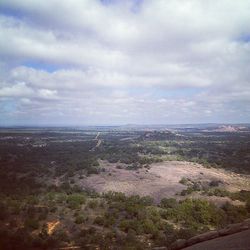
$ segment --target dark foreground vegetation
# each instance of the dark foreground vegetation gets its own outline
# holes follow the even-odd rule
[[[217,207],[208,201],[196,199],[185,199],[178,201],[173,198],[163,198],[159,204],[155,204],[151,197],[127,196],[121,193],[111,193],[99,194],[89,190],[83,190],[72,181],[71,177],[78,173],[84,177],[106,171],[99,166],[98,159],[103,159],[113,162],[126,163],[128,171],[136,169],[154,162],[166,160],[185,160],[198,162],[208,166],[224,168],[240,173],[250,173],[250,134],[247,129],[241,132],[215,132],[211,130],[176,129],[171,131],[153,130],[120,130],[116,128],[104,129],[98,136],[96,130],[65,130],[47,129],[40,130],[22,129],[2,129],[0,135],[0,249],[56,249],[67,246],[77,246],[81,249],[149,249],[159,246],[168,246],[177,239],[189,238],[197,234],[216,228],[222,228],[231,223],[235,223],[250,217],[250,192],[244,191],[233,193],[215,187],[210,190],[203,190],[204,194],[225,197],[229,197],[233,200],[241,200],[243,205],[237,206],[227,203],[221,207]],[[50,179],[56,180],[59,176],[64,181],[58,185],[52,185]]]
[[[222,228],[229,224],[239,222],[250,216],[250,207],[238,206],[227,204],[220,208],[206,201],[188,199],[178,202],[174,199],[163,199],[159,205],[153,204],[151,197],[127,196],[123,194],[110,192],[102,195],[92,192],[82,191],[76,186],[65,185],[60,187],[51,187],[34,190],[35,194],[21,194],[1,195],[0,212],[1,227],[0,232],[0,249],[52,249],[70,245],[82,247],[84,249],[118,249],[150,249],[157,246],[168,246],[177,239],[185,239],[214,228]],[[250,198],[249,192],[246,199]]]

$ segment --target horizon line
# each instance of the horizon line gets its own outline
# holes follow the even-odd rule
[[[250,122],[232,122],[234,123],[228,122],[210,122],[208,123],[155,123],[157,124],[151,123],[153,124],[147,123],[143,124],[137,123],[130,123],[124,124],[126,123],[116,124],[92,124],[86,125],[88,124],[83,125],[75,124],[70,125],[56,124],[51,124],[35,125],[30,124],[10,125],[0,125],[0,128],[22,128],[26,127],[33,128],[55,127],[61,128],[84,127],[113,127],[132,126],[141,126],[139,127],[148,126],[174,126],[183,125],[181,126],[188,125],[250,125]]]

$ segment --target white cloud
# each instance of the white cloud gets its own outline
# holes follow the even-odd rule
[[[20,82],[14,85],[13,86],[0,88],[0,96],[7,97],[16,97],[29,96],[33,94],[33,90],[26,86],[27,85],[23,82]]]
[[[165,122],[194,122],[223,120],[248,121],[247,108],[250,104],[250,32],[250,2],[246,0],[238,1],[230,0],[212,1],[190,0],[185,1],[171,0],[143,0],[139,6],[133,1],[115,1],[105,5],[97,0],[76,0],[72,1],[60,0],[42,1],[20,0],[0,1],[0,29],[1,33],[0,40],[0,95],[2,102],[20,102],[17,114],[30,115],[39,111],[47,122],[57,121],[57,114],[63,114],[60,119],[71,117],[72,123],[77,123],[106,121],[111,123],[126,122],[152,123]]]
[[[21,98],[21,103],[26,104],[31,104],[32,103],[30,99],[26,98]]]
[[[55,90],[43,89],[39,89],[38,92],[38,96],[45,99],[56,99],[58,98],[57,93],[57,91]]]

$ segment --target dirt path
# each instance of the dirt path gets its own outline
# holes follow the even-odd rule
[[[95,149],[99,147],[101,145],[102,141],[103,140],[99,139],[100,133],[99,131],[94,139],[95,140],[97,140],[97,142],[95,146],[91,149],[90,150],[91,152],[95,151]]]
[[[48,231],[49,236],[50,235],[54,232],[55,228],[61,223],[58,221],[52,221],[54,222],[49,222],[47,223]]]
[[[96,141],[100,135],[100,132],[98,132],[95,138]]]

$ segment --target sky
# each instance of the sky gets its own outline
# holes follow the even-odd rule
[[[0,126],[19,125],[42,125],[62,126],[137,124],[239,123],[250,123],[250,0],[119,0],[0,0]]]

